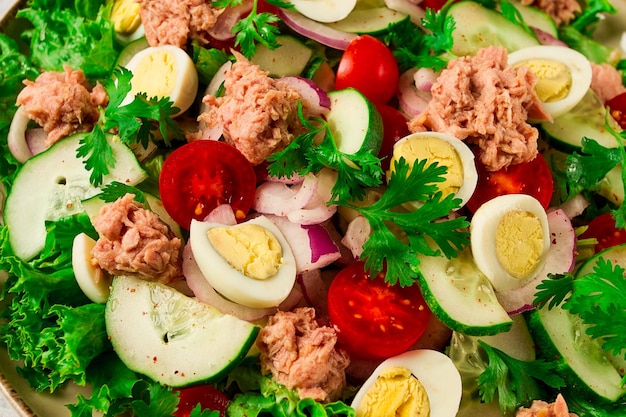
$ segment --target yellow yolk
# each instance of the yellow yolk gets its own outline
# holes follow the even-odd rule
[[[145,56],[137,65],[133,70],[133,73],[131,94],[146,93],[149,98],[157,96],[157,98],[170,97],[176,85],[177,73],[177,63],[176,58],[173,54],[166,50],[159,50]]]
[[[277,273],[283,262],[281,245],[275,236],[264,227],[256,224],[244,224],[233,227],[217,227],[207,230],[207,236],[212,246],[232,267],[250,278],[264,280],[273,277]]]
[[[391,366],[382,371],[368,391],[358,407],[356,417],[428,417],[430,413],[430,404],[427,392],[418,379],[405,367]]]
[[[502,216],[497,226],[495,239],[496,253],[498,261],[504,270],[512,276],[518,279],[524,279],[530,276],[534,272],[541,261],[544,243],[542,226],[540,220],[532,213],[528,211],[516,210],[518,211],[511,211]]]
[[[132,33],[138,28],[141,23],[141,19],[139,13],[140,7],[139,3],[134,0],[116,0],[112,7],[110,18],[114,25],[114,29],[117,33],[126,34]]]
[[[449,142],[432,137],[416,137],[405,140],[399,142],[394,146],[393,155],[390,165],[393,169],[394,163],[402,157],[412,166],[415,160],[420,160],[427,159],[429,164],[436,162],[441,166],[447,166],[447,171],[444,176],[445,180],[441,183],[437,183],[437,187],[442,191],[443,195],[454,194],[459,190],[462,185],[464,180],[463,169],[463,164],[457,150]]]
[[[519,63],[518,65],[522,65],[528,67],[537,77],[537,81],[535,90],[541,102],[548,103],[564,99],[569,93],[572,86],[572,75],[567,66],[559,61],[544,58],[542,59],[533,59]]]

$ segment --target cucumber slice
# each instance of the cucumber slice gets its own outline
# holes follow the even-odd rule
[[[260,327],[230,315],[226,315],[209,305],[188,297],[169,286],[128,276],[119,276],[114,278],[105,313],[106,328],[114,350],[129,368],[168,386],[177,387],[219,379],[244,358],[255,342]]]
[[[327,23],[328,27],[345,32],[360,34],[379,34],[386,31],[392,25],[400,23],[410,18],[409,15],[393,10],[383,6],[383,7],[366,8],[353,10],[346,18],[336,22]]]
[[[260,43],[251,59],[252,63],[259,66],[262,70],[267,71],[269,75],[274,77],[293,76],[301,75],[313,54],[313,50],[299,40],[289,35],[277,36],[277,41],[280,46],[274,49],[270,49]]]
[[[127,44],[122,50],[118,56],[116,62],[115,67],[125,67],[126,65],[138,52],[147,48],[150,46],[145,36],[144,36]]]
[[[510,52],[527,47],[539,45],[538,39],[533,35],[527,32],[521,27],[511,22],[494,10],[488,9],[477,3],[470,1],[461,1],[452,5],[448,11],[447,16],[454,19],[455,25],[452,35],[454,41],[452,49],[452,53],[458,56],[475,55],[481,49],[490,46],[503,46]]]
[[[549,143],[557,149],[570,153],[574,151],[580,152],[582,147],[582,138],[587,137],[595,140],[601,145],[608,148],[615,148],[617,145],[617,140],[605,127],[605,120],[606,110],[604,105],[596,94],[590,89],[578,104],[570,111],[560,116],[556,117],[552,123],[548,122],[541,123],[540,127],[545,135]],[[609,118],[612,128],[619,132],[621,129],[614,119]]]
[[[420,256],[420,274],[419,279],[424,298],[432,312],[448,327],[453,330],[468,335],[479,336],[492,335],[509,330],[513,323],[511,318],[499,303],[489,280],[482,274],[473,261],[470,249],[466,248],[457,258],[448,259],[444,256],[435,257],[427,256]]]
[[[540,355],[549,360],[558,362],[557,371],[566,382],[567,386],[577,391],[581,396],[590,401],[596,401],[604,403],[611,403],[616,401],[626,394],[626,388],[620,388],[621,376],[609,360],[597,341],[590,338],[586,333],[583,324],[567,311],[558,306],[549,309],[545,307],[532,311],[529,315],[528,326],[540,350]]]
[[[77,149],[84,134],[75,134],[57,142],[47,150],[27,160],[17,173],[6,202],[4,215],[9,231],[9,238],[11,246],[16,255],[25,260],[31,259],[43,249],[46,235],[45,221],[52,221],[83,211],[81,201],[98,193],[99,189],[93,186],[89,181],[90,172],[86,170],[82,161],[76,157]],[[131,150],[112,135],[108,135],[107,139],[112,148],[116,164],[103,179],[103,185],[113,181],[118,181],[131,185],[135,185],[147,178],[147,174],[140,165]]]
[[[538,29],[558,39],[558,31],[557,26],[553,18],[544,11],[532,6],[523,5],[520,0],[511,0],[511,4],[519,11],[525,23],[531,27]]]
[[[364,95],[354,88],[348,88],[341,90],[332,91],[328,93],[332,106],[326,116],[327,122],[332,133],[338,150],[346,154],[350,155],[363,151],[370,151],[373,155],[377,155],[382,144],[383,134],[382,117],[374,105]]]

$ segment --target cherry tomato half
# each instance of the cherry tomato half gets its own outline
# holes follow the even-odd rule
[[[626,92],[614,97],[606,102],[606,106],[610,109],[610,113],[613,118],[618,122],[622,129],[626,129]]]
[[[184,145],[172,152],[164,161],[159,181],[159,187],[164,208],[179,225],[188,229],[192,219],[203,220],[217,205],[230,204],[235,212],[237,218],[243,219],[252,206],[256,187],[256,176],[252,165],[235,147],[223,142],[211,140],[198,140]]]
[[[473,213],[485,202],[498,196],[508,194],[526,194],[534,197],[541,203],[544,208],[548,207],[550,203],[554,189],[554,183],[550,169],[544,158],[539,155],[531,161],[510,166],[497,171],[491,172],[487,171],[484,165],[477,158],[476,161],[478,176],[478,182],[475,192],[467,203],[467,206]]]
[[[381,41],[369,35],[361,35],[352,40],[343,54],[336,71],[335,86],[337,90],[352,87],[358,90],[374,103],[387,103],[396,92],[399,78],[399,71],[397,63],[390,49]]]
[[[225,417],[227,408],[230,401],[226,395],[211,385],[201,385],[197,386],[175,389],[179,392],[180,399],[177,410],[174,415],[177,417],[189,417],[194,408],[200,403],[202,409],[206,409],[214,411],[219,411],[221,417]]]
[[[614,220],[611,214],[607,212],[591,220],[586,231],[580,235],[580,239],[591,238],[596,238],[598,242],[595,246],[595,251],[597,252],[616,245],[626,243],[626,230],[618,229]]]
[[[430,319],[430,312],[417,285],[402,288],[398,285],[392,286],[386,283],[382,273],[372,279],[365,270],[364,262],[357,261],[338,272],[331,283],[327,298],[330,323],[338,330],[338,343],[353,355],[368,359],[382,359],[405,352],[423,335]]]
[[[397,109],[385,104],[376,104],[377,109],[381,115],[383,121],[384,135],[382,145],[378,155],[379,158],[384,158],[381,165],[384,171],[388,169],[394,145],[397,141],[410,133],[407,123],[408,121],[406,117]]]

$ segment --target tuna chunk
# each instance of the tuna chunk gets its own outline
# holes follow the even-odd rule
[[[521,0],[521,4],[535,7],[543,11],[554,19],[555,23],[559,26],[567,24],[573,20],[581,11],[581,7],[577,0]]]
[[[133,194],[129,194],[113,203],[103,206],[93,224],[100,236],[92,252],[93,264],[113,275],[134,275],[146,280],[168,283],[182,276],[181,240],[173,235],[168,226],[163,223],[154,212],[143,208],[133,200]]]
[[[592,69],[592,77],[591,88],[598,96],[603,103],[613,98],[618,95],[626,92],[626,87],[623,85],[621,72],[609,64],[605,63],[601,64],[591,63]]]
[[[302,97],[297,90],[286,83],[269,77],[267,72],[252,64],[242,56],[237,53],[237,60],[227,74],[224,84],[225,93],[223,97],[206,96],[203,101],[209,106],[209,110],[199,116],[198,121],[205,124],[208,130],[217,126],[221,126],[224,139],[235,147],[254,165],[260,164],[271,154],[284,148],[303,130],[298,115],[298,102]],[[190,140],[205,138],[204,131],[189,135]],[[308,109],[304,108],[305,117]]]
[[[479,51],[476,57],[467,56],[451,60],[432,86],[432,98],[424,111],[409,121],[409,129],[413,132],[428,130],[449,133],[460,139],[476,145],[480,148],[479,158],[489,171],[495,171],[510,165],[530,161],[538,154],[537,148],[538,130],[527,122],[530,113],[536,119],[550,120],[550,116],[544,110],[534,90],[536,76],[526,67],[521,66],[516,68],[508,66],[506,49],[498,47],[488,47]]]
[[[29,80],[24,81],[25,87],[17,97],[16,104],[21,106],[31,120],[39,124],[49,134],[44,145],[48,147],[60,139],[77,132],[87,132],[92,130],[100,115],[99,106],[105,107],[108,102],[108,97],[103,86],[98,84],[91,88],[82,70],[73,70],[68,66],[64,66],[64,72],[44,72],[38,76],[34,82]]]
[[[140,4],[140,15],[144,28],[147,41],[151,46],[164,45],[173,45],[186,49],[188,38],[194,39],[203,44],[208,44],[208,32],[215,24],[218,17],[224,10],[213,7],[210,1],[204,0],[137,0]]]
[[[568,407],[563,397],[560,393],[552,404],[539,400],[534,400],[530,408],[519,407],[515,417],[579,417],[575,414],[569,412]]]
[[[260,351],[261,369],[264,374],[271,373],[276,381],[290,388],[297,390],[301,398],[309,397],[322,402],[334,401],[339,398],[346,383],[345,369],[349,363],[349,357],[345,352],[336,348],[337,336],[333,328],[325,326],[319,326],[315,319],[315,310],[311,308],[298,308],[292,311],[279,312],[270,318],[268,323],[260,332],[257,342]]]

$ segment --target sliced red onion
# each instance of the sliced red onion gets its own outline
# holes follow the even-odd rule
[[[20,105],[14,115],[9,129],[8,138],[8,148],[17,161],[23,163],[34,155],[33,154],[27,142],[25,133],[30,119]]]
[[[366,218],[360,215],[356,217],[349,223],[344,236],[340,242],[349,249],[355,259],[359,259],[363,250],[363,246],[368,239],[371,233],[371,226]]]
[[[281,232],[289,244],[295,257],[297,274],[312,270],[322,268],[331,264],[342,257],[337,244],[333,245],[329,244],[330,236],[327,230],[321,225],[312,225],[307,229],[305,226],[291,222],[285,217],[270,215],[266,215],[277,227]],[[312,232],[311,229],[315,227],[320,228]],[[317,253],[313,256],[314,248]]]
[[[425,14],[425,10],[420,5],[422,1],[420,0],[385,0],[385,4],[388,8],[396,11],[402,13],[409,15],[412,22],[417,25],[421,25],[421,21]]]
[[[327,113],[331,106],[331,102],[328,94],[324,91],[312,81],[306,78],[297,76],[286,76],[279,79],[294,88],[299,92],[307,106],[314,115],[321,115]]]
[[[551,34],[540,29],[536,28],[532,28],[536,35],[539,42],[543,45],[568,46],[567,44],[555,37]]]
[[[229,204],[221,204],[212,210],[202,221],[223,224],[228,226],[237,225],[237,220],[235,214],[231,205]]]
[[[215,25],[207,32],[210,36],[217,40],[225,41],[234,38],[235,35],[232,31],[233,26],[244,17],[249,14],[253,6],[253,1],[249,0],[245,0],[241,3],[233,7],[228,7],[224,8],[222,13],[218,16]]]
[[[337,205],[327,205],[326,201],[319,198],[312,200],[314,204],[308,204],[303,208],[294,210],[289,212],[286,217],[292,222],[302,225],[312,225],[324,222],[328,220],[337,212]]]
[[[300,184],[291,186],[280,182],[265,182],[258,187],[255,194],[255,199],[252,208],[258,212],[264,214],[272,214],[280,216],[285,216],[290,212],[300,209],[306,206],[311,200],[317,196],[316,192],[318,184],[317,178],[313,174],[309,174],[304,177],[304,181]]]
[[[590,204],[589,200],[581,194],[578,194],[572,198],[561,205],[559,208],[563,210],[567,216],[571,219],[580,215],[584,212],[584,211]]]
[[[316,308],[316,317],[320,318],[327,316],[327,304],[328,284],[322,277],[322,273],[320,269],[314,269],[316,270],[307,271],[297,275],[297,282],[301,289],[303,296],[303,300],[307,306]]]
[[[314,40],[326,46],[340,50],[345,50],[351,41],[359,35],[341,31],[331,28],[323,23],[317,22],[304,16],[300,13],[284,9],[280,9],[280,16],[282,20],[286,25],[299,34]]]
[[[46,142],[48,137],[48,133],[42,128],[34,128],[26,130],[25,134],[25,138],[29,148],[33,156],[38,154],[48,149]]]
[[[228,73],[233,65],[232,61],[227,61],[219,68],[209,83],[204,93],[204,95],[216,96],[220,88],[224,82]],[[208,111],[206,103],[202,103],[200,109],[201,112]]]
[[[571,272],[575,264],[576,235],[570,219],[563,210],[559,209],[548,212],[547,214],[551,240],[551,244],[547,254],[547,258],[544,267],[536,277],[526,284],[521,287],[511,290],[495,293],[500,303],[507,312],[512,315],[521,313],[530,310],[534,308],[532,304],[535,296],[537,286],[550,274],[557,274]]]
[[[427,106],[430,99],[430,93],[421,92],[416,88],[414,76],[417,71],[417,68],[412,68],[401,74],[398,87],[397,95],[399,102],[399,107],[407,116],[412,117],[416,116],[422,112]]]
[[[424,92],[429,93],[438,76],[433,69],[424,67],[425,68],[420,68],[415,72],[414,77],[415,87],[420,91]]]

